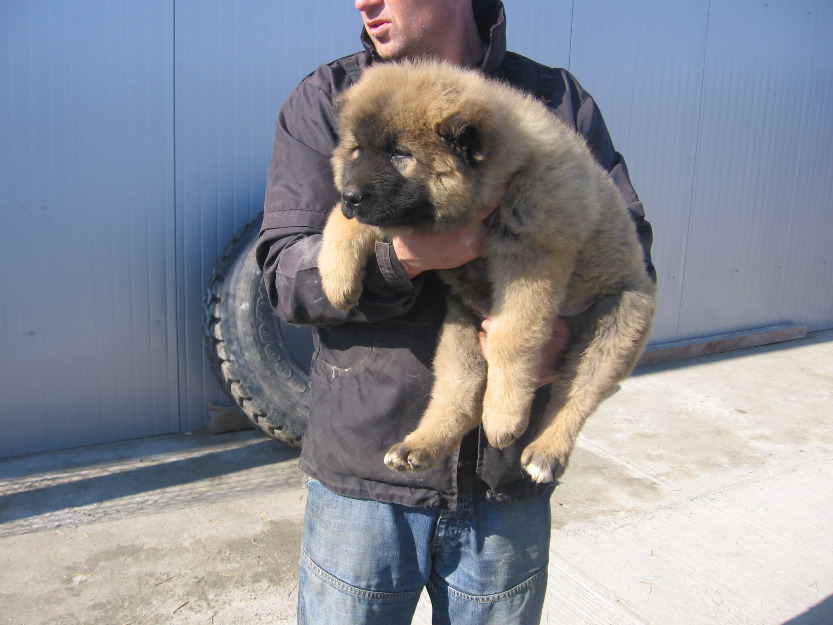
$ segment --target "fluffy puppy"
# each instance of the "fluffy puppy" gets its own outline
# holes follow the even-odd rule
[[[456,448],[465,434],[481,423],[489,444],[504,449],[526,431],[543,346],[550,340],[554,319],[565,310],[587,309],[569,320],[572,335],[542,420],[520,458],[525,471],[537,482],[555,481],[564,471],[581,426],[598,405],[633,368],[646,342],[655,307],[655,285],[648,275],[634,225],[623,200],[607,173],[596,163],[583,140],[535,98],[475,72],[432,61],[375,64],[345,95],[339,110],[339,142],[331,159],[341,203],[333,209],[324,230],[319,265],[324,292],[334,306],[347,310],[360,300],[365,265],[377,241],[405,231],[452,231],[465,224],[505,184],[506,197],[486,222],[489,232],[483,256],[457,269],[439,272],[450,287],[447,311],[433,364],[435,380],[429,405],[416,430],[387,452],[385,464],[398,471],[425,471]],[[490,318],[488,367],[476,341],[479,321]]]

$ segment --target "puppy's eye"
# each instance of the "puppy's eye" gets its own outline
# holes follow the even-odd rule
[[[395,163],[402,163],[407,160],[413,158],[411,153],[401,148],[395,148],[391,154],[391,160]]]

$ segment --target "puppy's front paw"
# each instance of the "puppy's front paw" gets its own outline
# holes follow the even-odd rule
[[[395,445],[388,451],[384,458],[384,462],[390,469],[401,472],[420,472],[433,468],[437,463],[438,459],[432,451],[426,448],[410,443],[407,440]]]
[[[333,275],[322,270],[321,274],[323,290],[327,298],[333,306],[341,310],[349,310],[355,306],[358,302],[362,293],[363,287],[361,279],[356,280],[344,275]]]
[[[532,480],[538,483],[556,482],[563,474],[567,466],[570,453],[569,451],[545,448],[539,441],[534,441],[526,447],[521,457],[521,465]]]

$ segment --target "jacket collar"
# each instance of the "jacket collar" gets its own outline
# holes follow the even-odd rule
[[[484,55],[476,66],[486,73],[493,73],[503,61],[506,54],[506,22],[504,6],[502,0],[472,0],[475,19],[478,29],[486,47]],[[377,53],[369,36],[364,28],[362,28],[361,39],[363,45],[367,52],[371,54],[374,61],[381,60]]]

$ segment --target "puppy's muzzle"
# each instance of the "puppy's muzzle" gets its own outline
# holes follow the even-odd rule
[[[346,187],[342,192],[342,211],[347,218],[353,218],[360,209],[365,198],[365,196],[361,190],[355,187]]]

